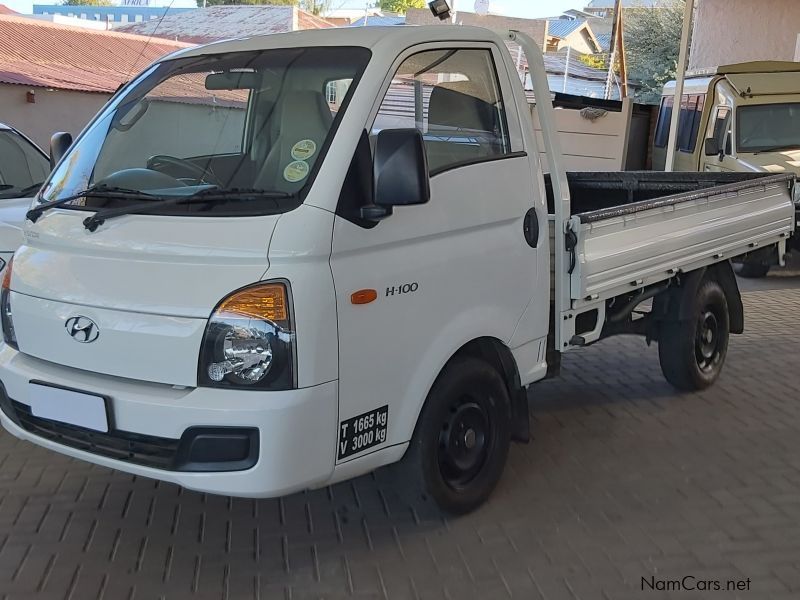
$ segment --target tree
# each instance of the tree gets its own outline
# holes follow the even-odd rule
[[[197,7],[221,5],[271,5],[294,6],[299,4],[298,0],[196,0]],[[74,0],[79,4],[83,3],[82,0]]]
[[[405,14],[409,8],[425,8],[426,4],[426,0],[380,0],[380,7],[383,11],[401,14]]]
[[[111,0],[66,0],[61,4],[71,6],[112,6]]]
[[[647,103],[658,103],[665,83],[675,78],[677,70],[677,65],[683,17],[685,9],[685,0],[670,0],[657,9],[628,9],[625,13],[625,44],[629,79],[641,82],[641,87],[635,94],[636,101]]]
[[[300,6],[305,10],[315,15],[324,15],[331,8],[332,0],[300,0]]]

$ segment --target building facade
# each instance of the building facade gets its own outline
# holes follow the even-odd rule
[[[55,5],[33,4],[33,14],[46,16],[57,15],[77,18],[85,20],[107,22],[112,25],[119,24],[144,22],[154,19],[159,19],[166,15],[175,15],[189,11],[198,10],[193,8],[176,8],[134,5],[110,6],[76,5]]]
[[[52,134],[58,130],[78,134],[121,84],[155,60],[188,45],[164,40],[157,40],[107,31],[96,31],[29,18],[0,15],[0,120],[20,130],[42,147],[47,148]]]
[[[796,0],[697,0],[697,4],[689,62],[689,70],[714,68],[726,64],[765,60],[781,60],[785,61],[800,60],[798,49],[798,36],[800,32],[800,3]]]

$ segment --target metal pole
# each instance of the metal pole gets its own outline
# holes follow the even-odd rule
[[[621,100],[627,97],[628,93],[628,87],[627,68],[625,48],[624,37],[624,12],[622,9],[619,15],[617,35],[617,49],[619,56],[620,74],[620,78],[622,82],[622,86],[620,90],[620,98]],[[617,81],[617,85],[619,86],[619,81]]]
[[[567,89],[567,85],[570,59],[571,55],[571,46],[567,46],[567,51],[564,71],[564,75],[562,89],[562,93],[566,93]]]
[[[617,38],[618,32],[619,16],[622,10],[622,5],[621,0],[615,0],[614,13],[614,20],[612,26],[610,45],[609,52],[610,52],[609,63],[609,68],[606,81],[606,85],[604,91],[604,99],[610,99],[611,89],[614,79],[614,71],[617,53]]]
[[[686,67],[689,45],[689,38],[694,8],[695,0],[686,0],[686,6],[683,23],[678,62],[675,90],[666,155],[665,171],[669,172],[673,170],[677,139],[681,100],[683,95]]]

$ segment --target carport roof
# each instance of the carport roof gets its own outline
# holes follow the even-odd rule
[[[112,93],[123,83],[154,61],[172,52],[191,45],[183,43],[107,31],[97,31],[22,17],[0,15],[0,83],[89,92]]]

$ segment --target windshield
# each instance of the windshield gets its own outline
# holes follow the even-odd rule
[[[743,106],[738,109],[737,148],[738,152],[765,152],[796,148],[800,149],[800,103],[783,103],[777,104]]]
[[[344,111],[349,98],[371,55],[367,49],[348,47],[278,49],[184,58],[162,62],[141,76],[138,82],[113,100],[66,155],[43,190],[40,202],[48,202],[79,195],[64,207],[95,210],[124,207],[144,199],[103,193],[80,195],[86,189],[120,189],[148,194],[145,199],[152,199],[153,209],[136,212],[204,215],[281,213],[297,206],[310,185]],[[209,197],[212,191],[214,202],[162,202],[174,197]]]
[[[28,197],[33,197],[48,175],[49,169],[49,162],[46,156],[29,141],[12,130],[0,129],[0,199]]]

